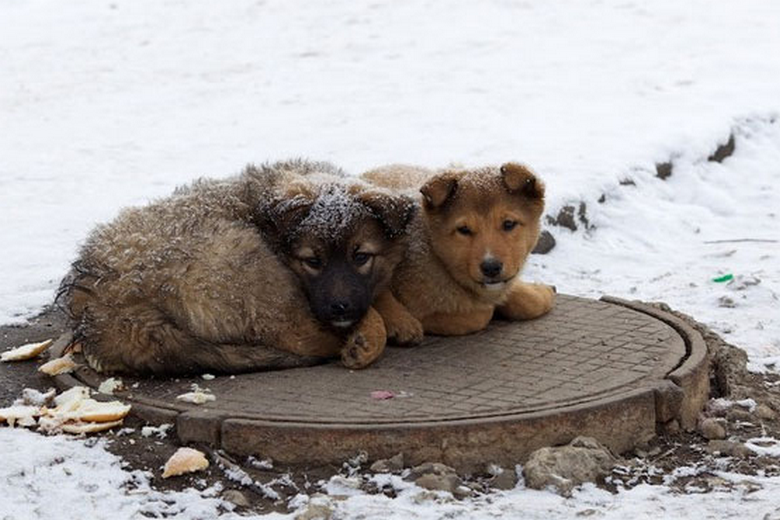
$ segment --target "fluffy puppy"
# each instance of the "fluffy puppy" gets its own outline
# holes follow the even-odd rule
[[[472,333],[486,327],[496,311],[503,317],[514,320],[532,319],[547,313],[554,304],[554,289],[546,285],[521,282],[518,277],[526,259],[538,240],[544,203],[544,185],[528,167],[513,162],[502,166],[476,169],[450,169],[435,171],[415,167],[394,165],[367,172],[362,177],[375,185],[402,191],[419,190],[421,210],[410,225],[410,246],[404,259],[397,267],[389,290],[378,297],[375,305],[385,322],[389,337],[402,344],[412,344],[420,341],[424,332],[442,335],[458,335]]]
[[[376,292],[388,285],[394,265],[403,257],[403,233],[414,209],[410,201],[360,184],[347,182],[340,170],[326,163],[290,161],[259,167],[249,166],[240,176],[223,181],[201,180],[147,207],[126,209],[113,222],[98,227],[89,237],[61,287],[58,299],[70,313],[76,336],[90,365],[98,371],[146,374],[171,374],[207,372],[229,373],[307,365],[339,354],[346,367],[361,368],[380,356],[387,338],[381,318],[370,305]]]

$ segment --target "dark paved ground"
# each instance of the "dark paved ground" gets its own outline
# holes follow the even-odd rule
[[[27,343],[41,341],[56,337],[64,331],[65,323],[64,315],[57,311],[50,309],[23,326],[8,326],[0,328],[0,352]],[[23,388],[35,388],[41,390],[54,386],[50,378],[37,373],[38,362],[22,362],[18,363],[0,363],[0,407],[8,405],[19,396]]]

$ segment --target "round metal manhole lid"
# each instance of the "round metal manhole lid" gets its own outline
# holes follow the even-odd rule
[[[222,376],[205,382],[202,378],[166,380],[124,379],[129,391],[125,398],[174,410],[213,410],[225,417],[301,423],[352,425],[406,424],[456,421],[507,416],[554,409],[597,400],[645,387],[663,378],[680,364],[686,353],[685,342],[672,327],[650,316],[618,305],[560,294],[554,310],[540,319],[524,322],[494,321],[486,331],[464,337],[429,337],[422,345],[411,348],[388,348],[381,360],[365,370],[349,371],[336,363],[284,371]],[[189,391],[193,382],[212,391],[217,400],[200,408],[177,401],[176,396]],[[102,379],[88,369],[82,369],[77,377],[95,387]],[[371,395],[380,390],[393,394],[392,399],[377,399]]]

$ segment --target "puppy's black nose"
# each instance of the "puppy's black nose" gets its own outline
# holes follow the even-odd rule
[[[350,310],[350,306],[348,302],[342,301],[337,301],[330,304],[331,313],[335,316],[340,317],[346,315],[349,310]]]
[[[491,258],[483,261],[480,265],[480,269],[486,278],[494,278],[500,275],[502,270],[503,266],[502,262],[496,259]]]

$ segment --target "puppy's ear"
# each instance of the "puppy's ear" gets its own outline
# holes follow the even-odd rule
[[[524,165],[509,162],[502,165],[500,169],[501,175],[505,186],[510,193],[522,195],[532,200],[540,200],[544,198],[545,192],[545,187],[542,181],[538,179],[534,173],[529,168]]]
[[[457,191],[458,183],[457,177],[453,174],[449,173],[442,173],[430,179],[420,190],[423,196],[424,205],[428,209],[435,209],[440,208],[455,195]]]
[[[315,198],[312,192],[306,188],[294,187],[288,191],[285,195],[259,203],[254,212],[254,220],[255,224],[274,248],[280,249],[292,238],[294,229],[308,216]]]
[[[358,198],[363,205],[367,207],[371,214],[377,218],[382,226],[388,238],[395,238],[405,233],[410,222],[416,210],[414,200],[408,196],[394,195],[378,191],[369,191],[358,194]]]

